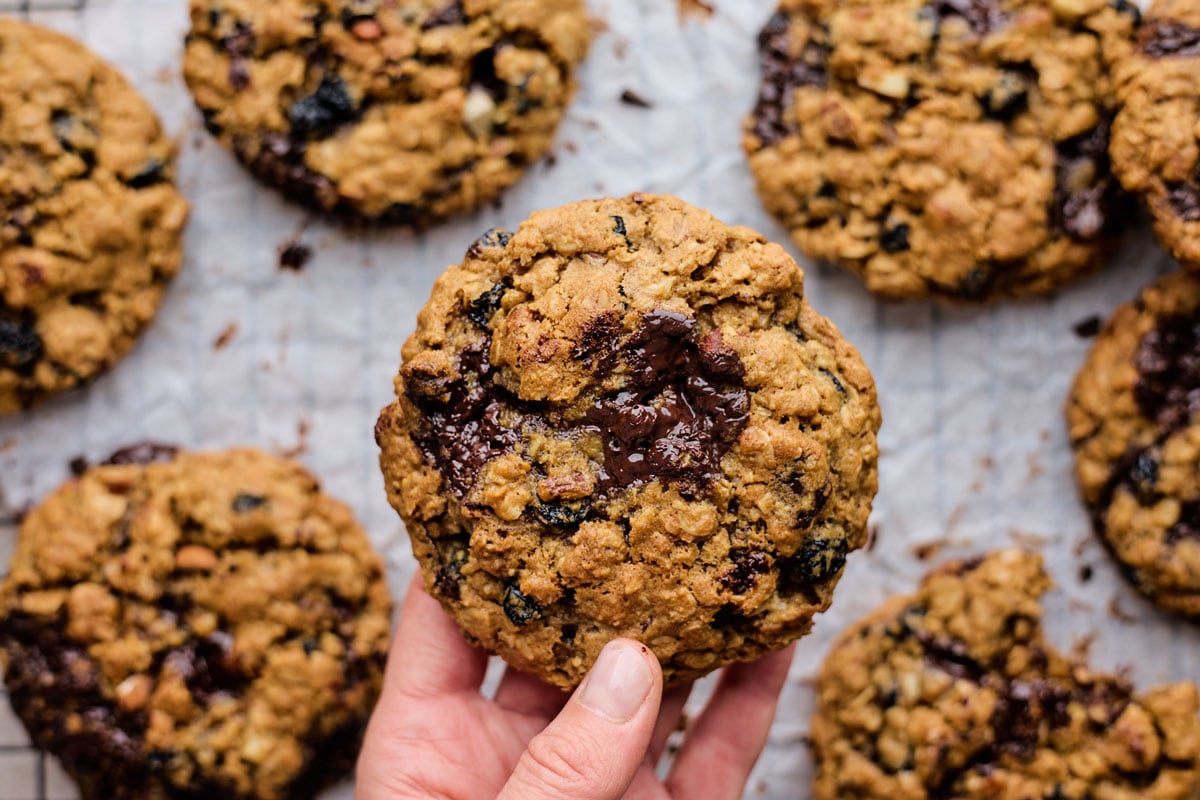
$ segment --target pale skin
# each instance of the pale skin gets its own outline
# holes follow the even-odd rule
[[[419,577],[412,583],[402,610],[380,700],[370,724],[357,769],[356,800],[691,800],[737,800],[765,743],[792,657],[792,647],[753,663],[725,668],[706,707],[688,726],[685,741],[665,779],[655,772],[671,732],[678,726],[691,684],[664,690],[659,662],[647,648],[628,639],[611,642],[580,687],[569,695],[519,671],[507,669],[492,700],[480,693],[488,657],[468,644],[454,623],[424,590]]]

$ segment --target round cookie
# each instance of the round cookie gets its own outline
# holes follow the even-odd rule
[[[757,104],[745,124],[743,142],[763,203],[787,226],[799,247],[812,258],[836,262],[861,276],[870,291],[889,298],[940,297],[968,300],[1048,292],[1101,261],[1126,212],[1119,186],[1109,173],[1108,79],[1103,54],[1131,30],[1137,10],[1123,2],[1121,11],[1102,0],[784,0],[760,35],[763,81]]]
[[[1191,0],[1160,0],[1153,6],[1127,52],[1117,60],[1115,71],[1120,110],[1114,121],[1111,151],[1114,171],[1127,189],[1140,195],[1149,207],[1160,242],[1187,267],[1200,271],[1200,6]]]
[[[591,33],[582,0],[280,0],[268,4],[238,0],[191,0],[191,30],[187,38],[183,73],[209,130],[263,182],[276,187],[292,199],[349,220],[420,226],[489,202],[519,178],[524,168],[547,153],[558,124],[575,89],[573,71],[586,55]]]
[[[818,768],[812,796],[816,800],[916,800],[924,798],[1086,800],[1093,798],[1142,798],[1146,800],[1193,800],[1200,783],[1200,696],[1194,683],[1181,682],[1137,692],[1123,679],[1094,671],[1055,652],[1043,639],[1039,598],[1050,585],[1038,555],[1007,549],[970,562],[953,563],[928,575],[915,594],[892,598],[840,636],[826,660],[817,682],[818,703],[810,733]]]
[[[827,608],[848,554],[865,543],[867,518],[876,488],[876,433],[881,419],[872,378],[855,350],[803,298],[803,273],[784,249],[746,228],[732,228],[675,198],[636,194],[627,198],[586,201],[535,214],[514,233],[490,230],[440,277],[404,350],[395,403],[383,410],[376,429],[389,499],[405,522],[428,587],[475,643],[561,688],[577,685],[608,640],[625,635],[646,643],[660,659],[668,683],[689,680],[729,662],[752,659],[806,634],[815,614]]]
[[[24,519],[9,575],[0,587],[0,650],[10,701],[36,744],[60,758],[87,800],[223,797],[250,800],[309,798],[352,766],[360,736],[380,688],[389,635],[390,601],[381,562],[347,507],[322,493],[314,477],[297,465],[251,450],[188,454],[157,446],[119,452],[110,464],[91,468],[56,491]]]
[[[0,19],[0,415],[20,411],[52,394],[86,383],[124,357],[153,318],[168,280],[177,272],[182,256],[181,237],[189,208],[174,186],[174,148],[149,105],[121,75],[75,41],[57,33],[10,19]]]
[[[1075,454],[1077,480],[1095,527],[1134,585],[1163,608],[1200,617],[1200,278],[1181,273],[1166,276],[1144,290],[1136,302],[1121,306],[1109,320],[1076,378],[1066,408],[1069,435]]]

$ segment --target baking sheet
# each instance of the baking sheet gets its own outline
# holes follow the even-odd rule
[[[99,460],[121,446],[148,439],[207,449],[245,443],[296,456],[320,475],[327,490],[349,501],[386,557],[397,597],[415,569],[402,526],[386,503],[371,431],[379,408],[388,402],[402,344],[437,275],[489,226],[514,227],[533,210],[587,197],[643,190],[674,193],[732,223],[749,225],[782,242],[786,233],[761,210],[739,147],[740,119],[753,103],[757,81],[756,34],[773,10],[774,0],[710,0],[716,14],[681,13],[671,0],[587,0],[604,27],[582,72],[580,94],[561,129],[552,159],[534,167],[500,204],[418,236],[399,231],[352,234],[314,219],[259,186],[204,132],[179,75],[187,0],[17,0],[0,6],[78,37],[121,68],[148,96],[180,143],[181,187],[193,204],[185,266],[166,297],[158,320],[129,359],[86,391],[58,399],[31,413],[0,421],[0,518],[10,517],[67,479],[72,458]],[[927,566],[949,557],[1017,543],[1043,551],[1059,588],[1046,600],[1052,639],[1064,649],[1089,649],[1095,666],[1126,671],[1141,684],[1200,676],[1200,627],[1162,616],[1127,587],[1091,535],[1073,485],[1060,405],[1090,343],[1072,332],[1077,322],[1108,313],[1154,276],[1175,267],[1147,234],[1144,221],[1105,270],[1049,298],[981,308],[879,303],[855,279],[832,268],[805,264],[809,297],[858,346],[877,379],[884,414],[880,490],[872,523],[877,533],[872,551],[853,555],[831,609],[801,645],[768,747],[747,789],[747,798],[807,798],[811,763],[804,741],[813,702],[811,680],[835,633],[895,592],[910,590]],[[53,761],[37,756],[5,702],[0,703],[0,800],[70,800],[77,795]],[[295,241],[313,248],[313,258],[300,272],[279,269],[279,249]],[[16,530],[0,522],[0,563],[7,563]],[[620,102],[625,89],[647,100],[651,109]],[[345,784],[327,796],[349,799],[353,790]]]

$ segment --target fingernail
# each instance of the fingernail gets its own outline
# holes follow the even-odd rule
[[[626,642],[612,642],[606,646],[585,680],[579,699],[580,704],[593,713],[613,722],[624,723],[633,718],[647,697],[652,684],[651,672],[639,647]]]

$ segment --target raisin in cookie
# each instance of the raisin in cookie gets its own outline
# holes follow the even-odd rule
[[[10,573],[0,588],[0,650],[11,701],[36,744],[59,757],[88,800],[221,797],[254,800],[308,798],[349,768],[380,686],[389,632],[390,601],[380,561],[347,507],[322,493],[315,479],[299,466],[250,450],[177,455],[169,449],[145,447],[121,453],[59,489],[24,519]]]
[[[876,434],[880,420],[872,378],[855,350],[803,298],[803,273],[786,251],[746,228],[733,228],[674,198],[635,194],[628,198],[588,201],[534,214],[515,234],[491,230],[439,279],[404,350],[395,403],[384,410],[376,428],[389,499],[405,521],[428,586],[474,642],[560,687],[576,686],[606,643],[619,635],[640,639],[657,653],[669,683],[691,679],[732,661],[753,659],[808,632],[814,615],[827,607],[848,553],[864,545],[866,523],[876,486]]]
[[[1160,0],[1153,7],[1127,52],[1118,60],[1115,72],[1120,110],[1113,123],[1112,159],[1114,171],[1126,188],[1142,196],[1150,210],[1159,239],[1173,255],[1191,269],[1200,270],[1200,5],[1192,0]]]
[[[860,275],[873,293],[894,298],[933,296],[975,300],[1047,292],[1100,261],[1123,215],[1123,197],[1109,170],[1108,78],[1102,53],[1132,29],[1136,10],[1120,11],[1099,0],[785,0],[760,35],[763,81],[757,104],[745,125],[744,143],[763,203],[788,226],[796,242],[810,257],[837,262]]]
[[[928,575],[915,595],[895,597],[844,633],[832,648],[817,682],[818,704],[810,732],[818,767],[813,796],[817,800],[934,800],[938,798],[1002,798],[1008,800],[1087,800],[1096,799],[1195,800],[1200,790],[1200,698],[1195,684],[1181,682],[1138,693],[1122,678],[1099,673],[1056,652],[1043,639],[1039,598],[1050,585],[1039,556],[1010,549],[974,561],[951,564]]]
[[[122,358],[153,319],[165,287],[180,265],[188,205],[174,188],[174,149],[149,105],[121,75],[75,41],[54,32],[9,19],[0,19],[0,415],[22,410],[52,394],[86,383]]]
[[[574,90],[573,72],[589,48],[590,28],[581,0],[278,0],[266,4],[236,0],[191,0],[192,27],[186,43],[185,77],[209,130],[262,180],[311,207],[355,220],[419,225],[480,206],[516,181],[525,166],[544,155]]]
[[[1145,289],[1137,301],[1119,308],[1104,328],[1076,379],[1066,409],[1078,481],[1096,529],[1136,587],[1164,608],[1200,617],[1200,277],[1173,273]]]

